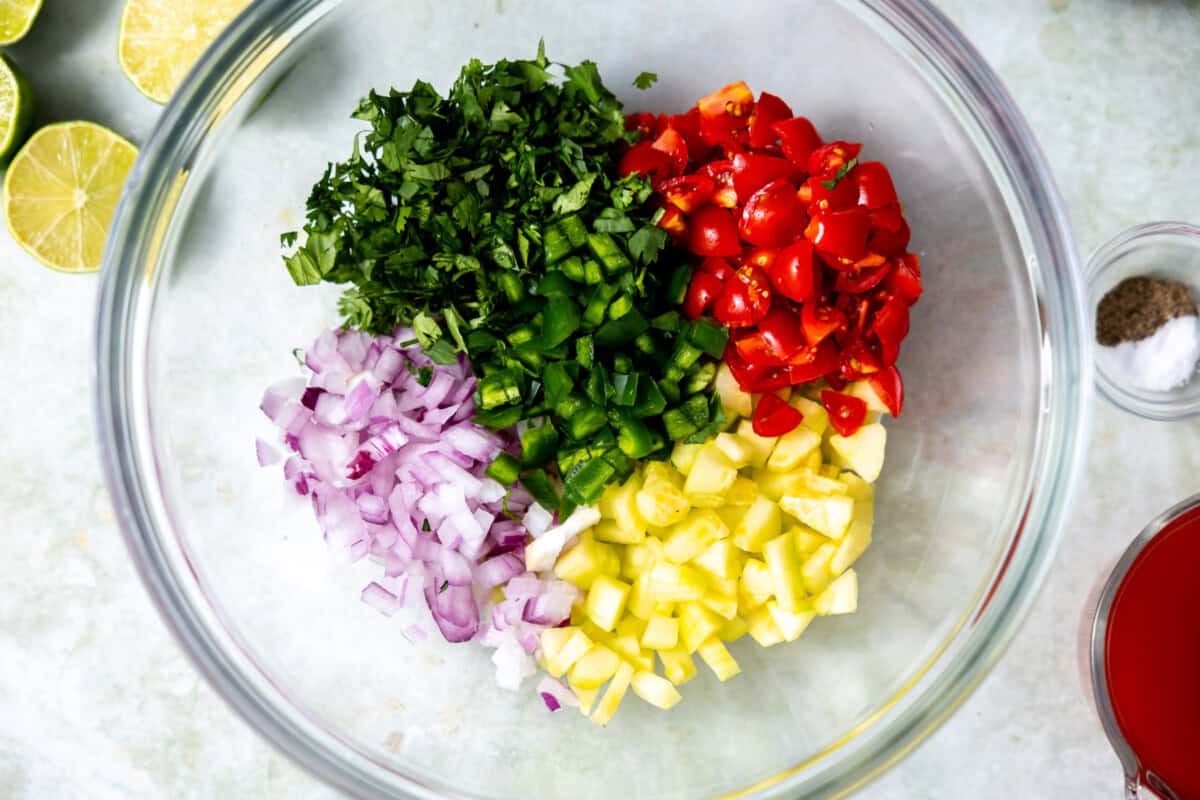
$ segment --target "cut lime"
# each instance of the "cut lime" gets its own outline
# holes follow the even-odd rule
[[[136,147],[110,130],[90,122],[67,122],[47,126],[37,131],[17,154],[8,169],[3,186],[3,210],[5,222],[13,238],[38,261],[53,269],[70,272],[91,272],[99,268],[107,234],[124,182],[137,154]]]
[[[23,142],[28,132],[34,116],[34,95],[31,87],[15,64],[6,56],[0,54],[0,166],[5,165]]]
[[[165,103],[204,50],[237,15],[249,4],[251,0],[126,0],[120,23],[118,54],[123,71],[141,92],[156,102]]]
[[[28,32],[32,26],[42,6],[42,0],[0,0],[0,45],[10,45],[22,39]]]

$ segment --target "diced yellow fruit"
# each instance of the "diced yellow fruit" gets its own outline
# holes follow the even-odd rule
[[[629,584],[605,575],[600,575],[595,578],[587,594],[585,605],[588,616],[597,626],[606,631],[612,631],[624,613],[631,589]]]
[[[791,529],[797,555],[803,560],[818,549],[822,545],[832,542],[829,538],[802,524],[798,524]]]
[[[539,642],[541,650],[541,656],[546,662],[555,659],[566,643],[577,630],[572,627],[563,627],[559,628],[549,628],[542,631],[539,638]]]
[[[730,505],[746,507],[750,506],[760,493],[756,484],[752,479],[745,477],[737,477],[725,496],[725,503]]]
[[[733,543],[746,552],[760,552],[765,541],[779,535],[781,531],[781,520],[780,507],[774,502],[761,495],[747,510],[733,533]]]
[[[559,678],[593,647],[593,642],[581,629],[575,629],[555,655],[546,659],[546,670],[554,677]]]
[[[665,558],[661,540],[651,536],[645,538],[642,542],[626,546],[621,552],[621,568],[620,577],[633,581],[656,560]]]
[[[664,543],[664,552],[667,559],[676,563],[686,563],[702,552],[715,541],[729,537],[729,529],[717,513],[711,510],[696,509],[691,511],[685,519],[673,526]]]
[[[786,533],[764,543],[763,556],[771,578],[772,591],[778,603],[786,610],[792,612],[800,610],[807,605],[808,600],[804,585],[800,560],[796,552],[794,540],[790,534]]]
[[[725,505],[715,510],[731,531],[735,530],[748,509],[748,506],[729,505]],[[731,487],[731,495],[735,489]]]
[[[654,613],[656,602],[653,589],[652,578],[652,568],[648,567],[640,574],[634,582],[627,605],[628,612],[642,620],[648,620]]]
[[[778,441],[778,437],[763,437],[754,432],[752,422],[748,420],[741,420],[736,430],[736,434],[750,451],[748,465],[755,468],[764,468],[770,456]]]
[[[669,562],[657,562],[648,570],[651,594],[655,602],[682,602],[697,601],[703,597],[707,589],[707,582],[699,571],[689,566],[676,564]]]
[[[821,436],[810,428],[801,425],[779,439],[767,462],[767,469],[778,472],[785,472],[800,466],[801,462],[821,445]]]
[[[692,508],[710,509],[715,510],[727,505],[727,496],[724,494],[684,494]]]
[[[707,579],[708,585],[708,590],[705,596],[718,595],[726,597],[735,597],[737,593],[739,585],[739,581],[738,577],[723,578],[711,577]]]
[[[878,478],[883,465],[886,446],[886,430],[880,423],[864,425],[850,437],[835,435],[829,438],[830,449],[839,456],[843,464],[856,473],[865,481],[872,483]]]
[[[853,472],[841,472],[839,479],[847,486],[847,495],[857,501],[873,501],[875,493],[875,489],[873,484],[866,481]]]
[[[648,484],[660,482],[669,483],[677,487],[681,487],[683,483],[683,475],[666,462],[660,461],[646,461],[642,473],[643,487]]]
[[[645,538],[645,531],[630,533],[624,530],[613,520],[601,520],[592,530],[594,537],[597,541],[622,544],[635,544]]]
[[[750,394],[742,390],[726,364],[722,363],[718,369],[714,381],[714,389],[720,399],[727,418],[743,417],[748,418],[752,415],[752,398]]]
[[[620,664],[621,659],[614,651],[603,645],[596,645],[583,656],[577,660],[570,670],[568,679],[568,683],[575,689],[593,689],[597,688],[614,675]]]
[[[738,640],[748,632],[748,626],[746,620],[740,616],[736,616],[731,619],[727,620],[718,631],[718,637],[725,642],[732,642]]]
[[[751,637],[762,647],[768,647],[784,642],[783,636],[772,616],[767,605],[762,605],[747,616],[747,629]]]
[[[640,541],[646,530],[647,523],[637,508],[636,497],[643,485],[640,477],[636,473],[618,487],[608,486],[598,506],[602,516],[615,522],[617,526],[627,537],[621,541]]]
[[[831,574],[839,575],[852,566],[867,548],[872,541],[873,507],[871,501],[856,501],[854,517],[848,529],[830,563]]]
[[[798,638],[808,626],[817,614],[806,605],[804,609],[793,611],[785,609],[780,602],[774,600],[767,602],[766,607],[785,641],[791,642]]]
[[[680,639],[688,653],[694,653],[702,642],[715,634],[723,624],[723,619],[714,612],[704,606],[694,603],[686,603],[679,606],[679,631]]]
[[[710,592],[701,600],[701,604],[725,620],[730,620],[737,616],[738,604],[736,597],[737,589],[737,583],[734,579],[732,587],[733,591],[729,594],[717,593]]]
[[[684,484],[683,490],[686,495],[726,494],[737,477],[737,469],[724,453],[713,444],[706,444],[698,455],[691,471]]]
[[[670,460],[677,470],[685,476],[690,472],[698,454],[704,445],[698,444],[688,444],[680,441],[675,444],[671,455]]]
[[[696,667],[690,654],[680,644],[673,648],[659,651],[658,655],[663,663],[665,676],[676,686],[680,686],[691,680],[696,674]]]
[[[574,689],[574,693],[579,701],[579,710],[582,715],[587,717],[591,712],[599,695],[599,689]]]
[[[579,627],[591,640],[595,644],[603,644],[608,642],[614,634],[602,629],[589,619],[584,619]]]
[[[642,620],[631,614],[626,614],[618,623],[615,629],[616,636],[632,636],[637,639],[640,640],[647,626],[647,621]]]
[[[796,393],[789,401],[790,405],[800,411],[803,417],[802,424],[819,435],[823,434],[828,427],[828,414],[826,410],[820,403]]]
[[[843,392],[849,395],[861,399],[865,402],[869,412],[882,414],[889,412],[887,405],[883,402],[873,388],[868,380],[862,379],[849,383]]]
[[[813,606],[816,613],[822,615],[834,615],[854,613],[857,609],[857,598],[858,590],[856,573],[853,569],[849,569],[835,580],[813,600]]]
[[[753,474],[760,495],[776,502],[783,496],[804,491],[807,485],[806,478],[810,471],[803,467],[787,472],[773,472],[769,470],[756,470]]]
[[[609,544],[596,541],[592,529],[582,532],[577,542],[560,555],[554,566],[554,573],[558,578],[569,581],[582,589],[588,589],[597,576],[604,574],[615,576],[620,573],[620,558],[615,548]]]
[[[818,472],[823,465],[823,453],[822,448],[816,448],[809,455],[801,466],[811,472]]]
[[[628,689],[635,670],[629,663],[621,663],[590,718],[592,722],[601,725],[606,725],[611,719]]]
[[[637,636],[617,636],[609,640],[608,645],[625,660],[632,664],[639,669],[653,669],[653,653],[647,650],[643,651]]]
[[[669,709],[678,703],[683,698],[674,685],[668,680],[650,671],[643,670],[635,673],[632,678],[631,687],[636,695],[651,705],[664,710]]]
[[[847,485],[835,477],[841,473],[840,469],[832,465],[822,465],[819,472],[813,472],[805,470],[802,479],[804,488],[808,493],[826,496],[847,495]],[[830,471],[834,477],[828,477]]]
[[[751,464],[752,450],[739,435],[726,432],[717,434],[712,443],[715,447],[723,453],[736,470]]]
[[[740,574],[745,560],[745,556],[740,549],[735,546],[730,539],[726,538],[714,542],[691,560],[691,564],[705,573],[710,579],[736,579]]]
[[[698,651],[700,656],[711,669],[720,681],[724,682],[736,675],[740,672],[740,667],[719,638],[714,636],[708,639],[699,646]]]
[[[763,605],[769,599],[769,595],[756,595],[748,592],[744,585],[739,585],[738,598],[738,610],[740,615],[746,616]]]
[[[833,556],[836,552],[836,544],[829,543],[821,546],[811,555],[805,561],[802,568],[802,573],[805,587],[808,593],[815,595],[823,590],[829,583],[832,578],[830,570],[830,564]]]
[[[656,650],[671,649],[677,645],[679,636],[679,620],[672,617],[660,615],[656,613],[648,621],[640,640],[641,645],[645,648]]]
[[[833,539],[840,539],[845,533],[853,515],[854,501],[846,496],[820,496],[799,494],[784,496],[779,502],[780,508],[816,531]]]
[[[759,559],[749,558],[745,563],[740,580],[741,585],[748,594],[756,596],[769,596],[773,590],[773,583],[768,566],[765,562]]]
[[[586,612],[582,604],[577,603],[572,606],[570,617],[570,624],[573,626],[578,626],[587,621],[587,617]]]
[[[675,604],[668,602],[657,602],[652,613],[663,616],[674,616]]]
[[[839,467],[833,464],[822,464],[816,473],[824,478],[837,479],[842,471]],[[844,483],[840,490],[830,493],[846,494]]]
[[[649,525],[665,527],[680,521],[686,514],[690,505],[679,486],[673,480],[656,478],[652,481],[648,476],[642,488],[636,495],[636,508]],[[651,462],[648,467],[658,465],[662,462]]]

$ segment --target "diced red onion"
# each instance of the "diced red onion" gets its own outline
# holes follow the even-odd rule
[[[554,711],[561,707],[578,707],[579,701],[574,692],[561,681],[548,675],[539,682],[536,690],[542,698],[549,710]]]
[[[529,506],[522,521],[524,528],[536,539],[548,530],[553,525],[553,514],[536,502]]]
[[[400,599],[376,582],[372,582],[363,589],[361,597],[362,601],[386,616],[393,616],[401,607]]]
[[[273,447],[261,439],[256,439],[256,454],[257,460],[260,466],[268,466],[279,462],[281,458],[280,452]]]

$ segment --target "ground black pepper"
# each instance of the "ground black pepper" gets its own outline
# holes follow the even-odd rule
[[[1097,307],[1096,339],[1101,346],[1114,346],[1122,342],[1142,340],[1152,335],[1166,322],[1177,317],[1197,315],[1197,306],[1190,290],[1186,285],[1176,281],[1140,276],[1125,279],[1104,295]]]

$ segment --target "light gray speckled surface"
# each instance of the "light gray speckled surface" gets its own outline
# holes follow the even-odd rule
[[[198,677],[170,639],[127,561],[102,485],[90,421],[88,376],[95,277],[62,276],[38,267],[0,232],[0,308],[6,326],[0,347],[10,389],[0,396],[0,414],[8,421],[0,462],[0,517],[6,525],[0,540],[0,798],[332,798],[332,794],[257,740]],[[1084,254],[1130,223],[1167,218],[1200,220],[1200,147],[1196,123],[1200,116],[1200,4],[1106,0],[1023,0],[1016,2],[954,0],[942,4],[996,68],[1027,115],[1056,173]],[[1118,797],[1120,775],[1092,713],[1079,666],[1078,643],[1086,597],[1129,538],[1155,513],[1200,488],[1200,423],[1155,424],[1132,419],[1098,402],[1093,446],[1084,486],[1051,580],[1006,658],[955,717],[895,770],[862,792],[871,798]],[[27,69],[43,101],[41,119],[95,118],[139,141],[147,135],[158,111],[121,77],[114,56],[119,0],[50,0],[33,34],[11,52]]]

